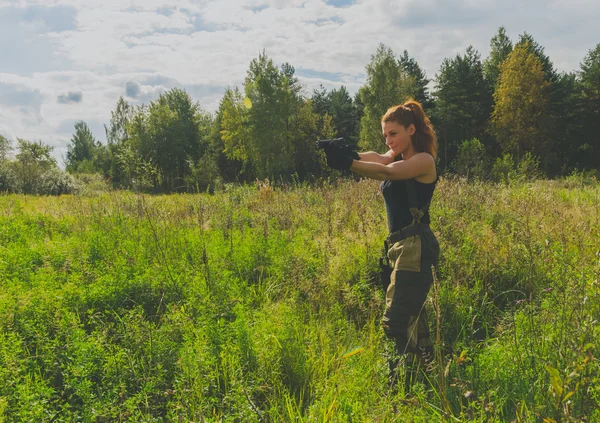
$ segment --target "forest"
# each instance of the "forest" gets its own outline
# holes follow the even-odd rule
[[[243,87],[231,87],[226,90],[215,113],[209,113],[184,90],[175,87],[148,104],[133,106],[120,97],[105,128],[107,143],[97,141],[84,121],[77,122],[64,159],[66,173],[59,169],[50,147],[41,140],[9,140],[0,136],[0,189],[7,192],[55,194],[73,192],[86,181],[105,181],[109,187],[155,193],[213,191],[228,183],[247,183],[268,179],[273,183],[307,182],[338,175],[326,168],[323,156],[315,148],[315,139],[342,137],[358,146],[361,151],[385,151],[379,120],[387,108],[413,98],[421,102],[436,128],[439,146],[438,171],[484,180],[501,181],[515,173],[530,178],[557,178],[579,173],[596,176],[600,165],[600,43],[583,58],[578,71],[558,73],[541,45],[528,33],[522,33],[514,43],[501,26],[490,42],[490,54],[485,59],[471,46],[462,54],[443,59],[434,79],[429,79],[417,62],[406,50],[397,56],[390,46],[380,45],[366,66],[367,80],[352,98],[344,86],[329,90],[322,87],[308,94],[295,75],[294,65],[287,63],[277,67],[264,51],[249,64]]]

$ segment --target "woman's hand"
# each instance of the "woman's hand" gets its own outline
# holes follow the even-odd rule
[[[350,151],[346,148],[341,146],[333,145],[329,145],[323,149],[326,155],[327,165],[332,168],[338,170],[347,170],[351,167],[354,160],[360,160],[360,156],[356,152]]]

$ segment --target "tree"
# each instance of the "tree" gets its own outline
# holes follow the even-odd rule
[[[532,53],[539,59],[542,66],[542,70],[545,76],[545,79],[552,84],[556,81],[558,75],[549,56],[546,55],[544,51],[544,47],[539,44],[533,37],[530,33],[525,32],[519,36],[519,40],[514,47],[521,46],[527,49],[527,51]]]
[[[214,116],[208,112],[202,111],[198,116],[197,122],[200,136],[201,156],[194,161],[190,156],[190,169],[191,173],[188,177],[186,184],[190,189],[199,189],[204,190],[209,186],[214,188],[216,179],[219,179],[219,173],[218,164],[214,152],[212,143],[213,131],[215,124]]]
[[[404,50],[403,54],[399,59],[399,65],[406,73],[414,79],[415,86],[414,97],[416,100],[420,102],[425,109],[429,109],[433,107],[433,103],[429,95],[427,87],[430,81],[426,76],[426,74],[418,64],[416,60],[408,55],[407,50]]]
[[[332,137],[342,137],[355,144],[358,140],[359,123],[360,119],[357,116],[357,109],[345,86],[342,86],[338,89],[334,89],[328,92],[322,85],[319,90],[314,89],[311,103],[314,111],[319,117],[319,130],[327,132],[325,119],[327,114],[332,121],[334,130]]]
[[[158,172],[154,161],[155,156],[148,126],[149,114],[147,105],[142,105],[135,108],[126,126],[127,139],[118,144],[111,144],[111,150],[118,165],[120,178],[119,184],[124,187],[139,189],[147,189],[158,186]]]
[[[219,107],[221,132],[220,133],[223,144],[223,151],[229,159],[241,161],[243,163],[248,163],[249,158],[255,154],[249,151],[252,147],[249,139],[250,135],[248,128],[248,118],[250,105],[246,100],[245,104],[242,94],[236,86],[234,89],[227,89],[221,102]]]
[[[106,135],[107,145],[100,147],[97,156],[97,168],[102,170],[105,176],[111,179],[113,186],[127,185],[126,176],[118,158],[127,143],[129,137],[127,130],[130,122],[134,115],[135,111],[134,107],[120,97],[115,108],[111,113],[111,117],[109,126],[104,125]]]
[[[90,172],[94,171],[92,162],[98,145],[85,121],[79,121],[75,123],[75,132],[71,138],[66,157],[66,171],[73,173],[79,171]]]
[[[15,157],[14,167],[16,176],[20,184],[19,191],[28,194],[34,194],[39,192],[38,188],[40,181],[45,173],[57,168],[57,163],[52,155],[53,147],[45,144],[42,141],[32,142],[17,137],[18,151]]]
[[[263,50],[258,58],[252,60],[248,69],[244,87],[246,99],[251,106],[248,115],[248,126],[249,134],[247,151],[256,176],[260,178],[272,178],[284,175],[291,175],[294,171],[294,156],[293,145],[289,136],[290,130],[291,117],[300,103],[299,93],[301,89],[297,79],[294,75],[294,68],[287,64],[283,65],[281,71],[276,67]]]
[[[9,155],[12,150],[12,148],[10,140],[5,137],[1,135],[0,136],[0,162],[6,160],[7,160]]]
[[[357,91],[354,96],[353,101],[354,110],[355,116],[355,122],[358,124],[357,129],[359,132],[357,139],[359,139],[360,131],[360,122],[361,122],[364,115],[364,108],[365,106],[361,98],[361,96],[360,91]]]
[[[490,40],[490,52],[488,58],[484,61],[483,68],[485,80],[487,81],[489,86],[493,89],[495,89],[500,72],[500,66],[509,55],[513,48],[512,42],[507,35],[506,30],[502,25],[498,30],[497,34]]]
[[[600,42],[596,47],[588,52],[580,66],[580,70],[578,74],[578,86],[580,106],[581,125],[583,129],[581,133],[582,142],[579,148],[579,158],[578,163],[585,168],[593,168],[600,169]]]
[[[358,140],[359,134],[359,119],[357,119],[357,113],[356,108],[345,86],[341,86],[340,88],[330,91],[329,96],[331,107],[329,114],[331,115],[337,134],[337,136],[342,137],[355,144]],[[321,128],[325,131],[327,129]]]
[[[248,155],[245,149],[248,148],[249,137],[247,125],[248,110],[251,106],[249,99],[244,99],[238,87],[227,89],[219,105],[212,128],[209,141],[208,153],[215,164],[219,174],[225,182],[242,181],[244,177],[249,182],[252,176]]]
[[[312,175],[320,175],[324,167],[324,163],[320,158],[321,154],[317,151],[315,140],[322,138],[329,138],[335,136],[335,131],[331,117],[327,112],[322,119],[313,111],[313,106],[311,100],[306,100],[301,102],[290,119],[290,130],[289,134],[292,143],[294,154],[294,166],[295,172],[301,180],[307,179]]]
[[[444,168],[452,161],[460,143],[466,139],[479,138],[486,146],[485,128],[491,109],[492,97],[488,86],[484,81],[482,64],[479,53],[470,45],[463,56],[457,55],[452,59],[444,59],[440,69],[440,73],[436,75],[435,108],[432,118],[435,124],[440,143],[443,148],[441,160]]]
[[[185,90],[174,88],[161,95],[156,101],[151,103],[148,109],[147,126],[148,141],[151,145],[148,152],[151,161],[156,167],[159,172],[163,189],[167,191],[174,190],[186,190],[185,183],[186,177],[190,175],[190,163],[196,163],[204,153],[207,147],[206,138],[207,134],[200,133],[200,122],[206,118],[206,113],[200,108],[199,104],[194,102]]]
[[[558,73],[550,59],[544,52],[544,48],[528,33],[522,33],[517,44],[525,47],[540,60],[545,80],[549,83],[548,92],[547,120],[548,132],[547,146],[544,157],[540,157],[543,169],[554,174],[568,172],[579,160],[574,157],[574,151],[578,149],[578,140],[581,136],[578,128],[581,124],[580,117],[575,111],[576,107],[577,88],[575,82],[575,75],[567,73]]]
[[[312,107],[314,112],[321,116],[323,116],[331,111],[331,100],[330,95],[326,88],[321,84],[318,89],[313,89],[313,94],[311,100]]]
[[[10,140],[0,134],[0,192],[9,192],[14,191],[14,187],[15,183],[11,164],[9,160],[9,155],[12,149],[11,145]]]
[[[320,85],[318,89],[314,89],[311,100],[312,110],[318,117],[318,121],[317,125],[320,132],[326,124],[331,124],[333,129],[332,136],[333,138],[337,136],[337,132],[331,118],[332,108],[331,92],[328,92],[326,88]]]
[[[590,50],[580,65],[580,70],[579,74],[582,93],[583,97],[590,101],[594,108],[594,113],[600,113],[600,43],[595,46],[595,48]]]
[[[503,151],[516,157],[518,162],[527,151],[543,159],[548,145],[548,127],[549,83],[545,78],[543,64],[529,44],[518,44],[501,66],[501,71],[497,88],[494,95],[496,106],[492,115],[492,129]]]
[[[385,144],[382,140],[381,119],[389,107],[402,103],[410,97],[414,97],[417,91],[417,86],[414,78],[404,71],[390,48],[381,43],[366,68],[367,72],[367,83],[359,89],[360,101],[363,106],[360,124],[360,134],[359,145],[361,149],[384,152]]]
[[[128,137],[127,130],[127,126],[134,113],[134,108],[121,97],[120,96],[115,109],[111,113],[111,117],[109,126],[104,125],[106,136],[107,144],[122,144]]]
[[[52,155],[53,147],[43,143],[42,141],[36,141],[32,142],[19,138],[17,139],[18,147],[18,152],[15,158],[18,163],[24,166],[36,165],[40,167],[41,169],[46,170],[57,166],[56,160]]]
[[[488,86],[489,91],[492,96],[492,104],[493,102],[493,94],[497,87],[501,64],[505,61],[508,56],[513,49],[513,45],[506,32],[505,28],[501,26],[496,34],[490,41],[490,52],[488,57],[483,64],[483,68],[484,78]],[[500,153],[498,147],[498,143],[494,140],[490,138],[488,145],[488,152],[492,155],[497,157]],[[492,137],[493,131],[490,130],[489,121],[486,127],[486,134]]]
[[[546,151],[546,167],[552,167],[551,176],[570,173],[573,169],[582,167],[589,168],[589,160],[592,151],[588,149],[585,138],[583,134],[584,130],[582,118],[586,111],[582,112],[578,92],[577,75],[573,73],[560,73],[554,85],[555,89],[553,93],[557,101],[553,110],[551,102],[548,110],[552,134],[549,139],[549,146]]]

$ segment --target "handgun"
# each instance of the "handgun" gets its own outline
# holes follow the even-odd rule
[[[326,147],[334,145],[340,147],[344,147],[351,151],[356,148],[356,144],[350,142],[346,142],[344,138],[340,137],[341,138],[329,139],[324,139],[316,141],[317,148],[322,149],[326,148]]]

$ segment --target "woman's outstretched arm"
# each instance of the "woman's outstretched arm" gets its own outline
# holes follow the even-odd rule
[[[393,162],[394,156],[392,150],[388,150],[388,152],[381,154],[372,151],[360,153],[359,154],[362,162],[369,162],[378,163],[383,165],[387,165]]]
[[[380,163],[370,162],[366,162],[354,160],[350,168],[350,170],[360,175],[379,180],[395,180],[412,179],[430,173],[435,174],[435,161],[431,155],[427,153],[418,153],[409,159],[395,162],[388,165],[384,165]]]

